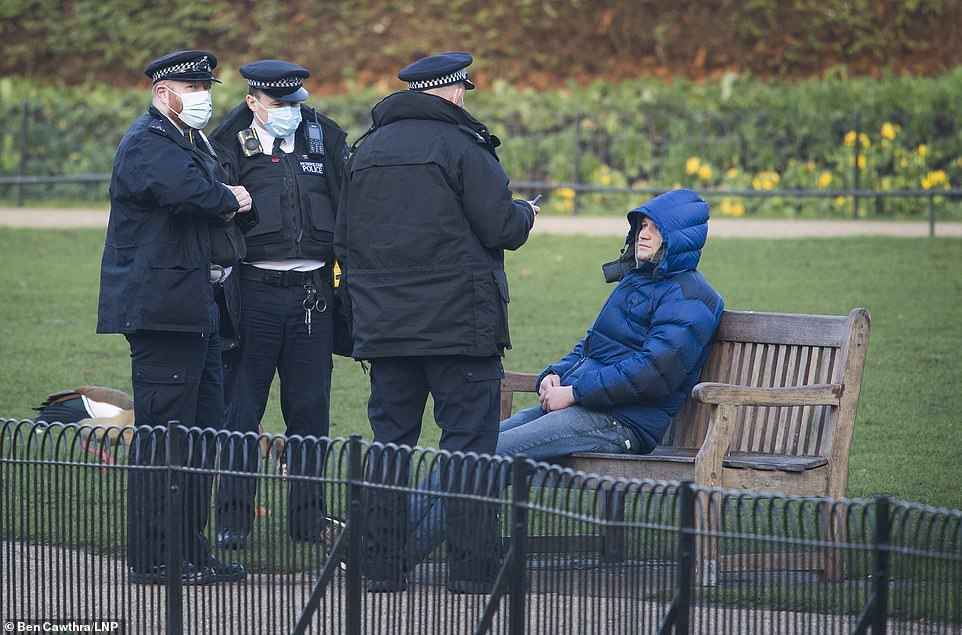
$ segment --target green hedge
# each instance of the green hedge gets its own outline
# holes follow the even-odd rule
[[[316,2],[309,0],[171,0],[159,4],[131,0],[5,0],[0,5],[0,26],[4,53],[0,58],[0,75],[16,74],[79,83],[86,77],[128,87],[138,80],[146,63],[164,52],[184,48],[209,48],[224,63],[235,67],[252,59],[274,57],[296,60],[311,69],[314,82],[349,85],[391,77],[406,62],[431,52],[455,48],[472,51],[478,59],[472,69],[481,77],[502,77],[544,88],[564,78],[627,78],[647,74],[700,77],[732,69],[769,77],[798,77],[834,71],[870,76],[888,70],[914,74],[938,72],[962,63],[962,45],[957,32],[962,19],[962,4],[955,0],[707,0],[684,2],[673,0],[367,0],[360,2]]]
[[[597,82],[582,88],[573,84],[544,92],[518,89],[502,81],[468,95],[467,106],[505,140],[500,156],[511,179],[659,189],[677,186],[738,191],[807,190],[825,193],[854,188],[857,160],[860,189],[941,191],[962,188],[962,95],[961,67],[934,78],[841,79],[766,82],[732,74],[710,81],[640,79],[616,83]],[[109,172],[115,147],[130,121],[143,111],[150,97],[146,88],[125,91],[101,86],[40,86],[19,78],[0,79],[0,175],[16,175],[20,169],[21,151],[25,152],[24,174],[71,175]],[[727,215],[851,216],[852,206],[849,197],[797,198],[759,198],[726,196],[715,208]],[[371,88],[312,99],[312,103],[341,123],[354,141],[368,128],[370,107],[384,94]],[[882,198],[859,207],[862,215],[893,217],[922,217],[928,212],[926,199]],[[104,199],[105,186],[57,185],[31,188],[28,200]],[[234,71],[220,73],[225,82],[215,90],[215,122],[242,98],[246,86]],[[597,193],[578,196],[578,213],[621,212],[628,203],[623,194]],[[545,209],[557,213],[573,212],[573,191],[564,188],[547,194]],[[962,218],[958,202],[939,195],[934,199],[940,219]],[[0,195],[9,202],[14,191],[8,186]]]

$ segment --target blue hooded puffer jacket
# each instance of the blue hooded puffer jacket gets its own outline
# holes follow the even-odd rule
[[[559,374],[562,385],[572,385],[576,403],[591,410],[604,412],[635,431],[642,445],[638,452],[643,454],[651,451],[662,438],[668,426],[697,381],[708,354],[708,346],[718,325],[724,306],[722,298],[696,269],[707,237],[708,204],[693,191],[675,190],[661,195],[628,213],[630,229],[622,257],[614,263],[620,270],[621,280],[602,308],[593,326],[569,354],[543,371],[537,383],[548,373]],[[663,236],[664,257],[656,263],[634,261],[635,237],[642,216],[650,217]]]

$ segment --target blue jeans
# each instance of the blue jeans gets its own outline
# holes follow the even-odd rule
[[[604,413],[589,410],[577,405],[547,413],[539,405],[519,412],[500,424],[496,453],[503,456],[523,454],[529,459],[548,462],[575,452],[631,453],[641,447],[634,432]],[[440,490],[440,473],[435,469],[418,487],[419,492],[410,496],[408,511],[408,543],[407,561],[411,569],[425,559],[444,539],[444,503],[442,498],[422,493]]]

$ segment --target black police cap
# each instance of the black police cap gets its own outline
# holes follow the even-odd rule
[[[468,79],[466,68],[473,62],[473,58],[469,53],[461,51],[451,51],[423,58],[412,63],[403,68],[397,75],[401,81],[407,82],[409,90],[421,90],[459,83],[463,83],[467,90],[475,89],[475,85]]]
[[[151,78],[153,83],[163,80],[194,81],[204,81],[221,82],[213,77],[212,73],[217,64],[217,59],[211,52],[198,50],[186,50],[170,53],[152,62],[145,68],[144,73]]]
[[[264,92],[272,97],[281,101],[292,102],[304,101],[309,95],[308,91],[303,88],[303,80],[309,77],[309,72],[304,68],[296,64],[279,60],[260,60],[243,65],[239,69],[240,74],[247,80],[250,87]]]

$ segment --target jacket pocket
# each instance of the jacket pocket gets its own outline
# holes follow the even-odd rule
[[[470,358],[472,357],[464,357],[459,362],[459,369],[465,382],[474,382],[500,380],[504,377],[503,367],[499,358],[492,359],[488,357]]]
[[[208,286],[209,272],[196,267],[186,268],[166,268],[152,267],[149,272],[149,279],[143,284],[143,321],[154,326],[201,326],[209,323],[209,308],[202,293],[204,286]]]
[[[332,205],[329,198],[326,194],[310,192],[304,196],[304,206],[307,208],[311,223],[315,230],[333,235],[334,230],[335,217]]]
[[[498,292],[498,324],[495,332],[496,346],[507,349],[511,348],[508,324],[508,312],[509,294],[507,277],[504,271],[496,270],[491,272],[495,282]]]
[[[183,399],[183,390],[174,386],[182,386],[186,381],[186,367],[169,364],[136,364],[132,370],[132,384],[138,399],[137,414],[146,417],[147,421],[136,421],[140,425],[164,426],[173,414],[179,411],[179,404]],[[189,426],[192,422],[179,422]]]
[[[252,187],[250,191],[254,208],[257,212],[258,222],[246,232],[246,237],[250,237],[279,232],[283,226],[283,220],[281,216],[280,201],[280,195],[272,188],[257,189]]]

